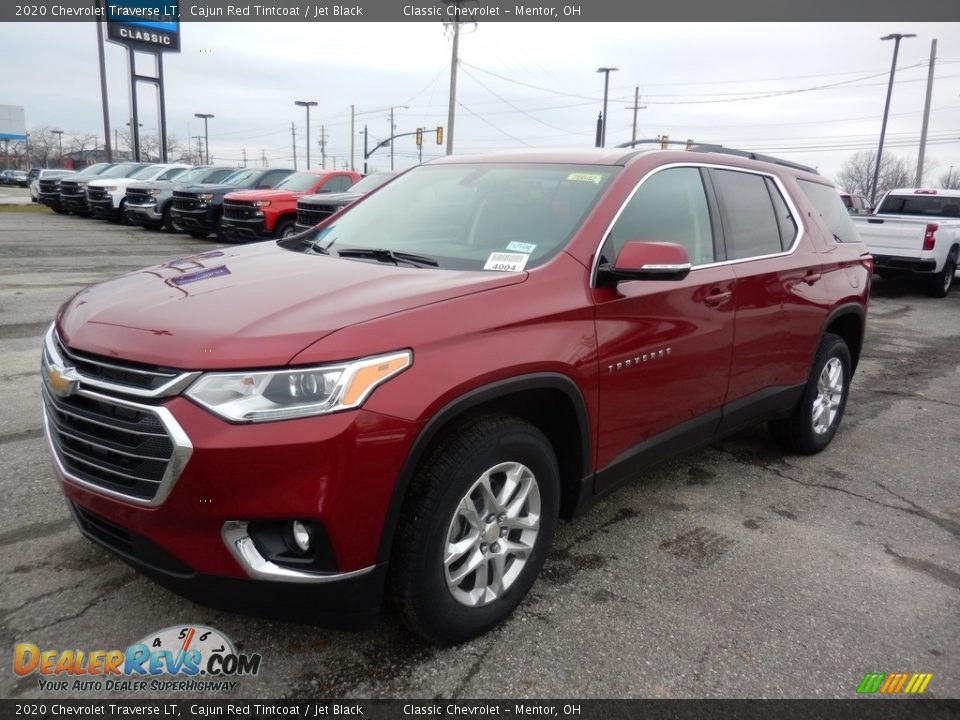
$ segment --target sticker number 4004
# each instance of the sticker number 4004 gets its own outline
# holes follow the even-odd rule
[[[521,253],[511,253],[493,252],[489,256],[484,266],[483,270],[488,270],[514,272],[522,272],[530,256],[529,254]]]

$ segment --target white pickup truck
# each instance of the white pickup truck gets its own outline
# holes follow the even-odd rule
[[[960,253],[960,191],[932,189],[896,189],[888,192],[881,200],[873,214],[852,216],[859,235],[874,259],[875,272],[885,279],[909,272],[925,276],[929,293],[938,298],[946,297],[953,283]]]

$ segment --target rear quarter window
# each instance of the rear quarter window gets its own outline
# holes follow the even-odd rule
[[[813,205],[827,229],[838,242],[856,242],[860,241],[853,223],[839,193],[832,187],[805,180],[798,180],[798,185]]]

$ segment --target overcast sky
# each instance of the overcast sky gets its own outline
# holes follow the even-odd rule
[[[630,140],[634,86],[640,86],[639,137],[667,135],[772,153],[817,167],[833,177],[845,158],[859,149],[876,149],[893,45],[878,38],[891,32],[917,33],[901,45],[886,148],[915,161],[918,150],[931,39],[939,39],[927,154],[937,162],[930,182],[953,166],[960,173],[960,23],[686,24],[512,23],[488,22],[463,27],[455,141],[456,153],[529,146],[591,146],[604,87],[598,66],[619,67],[611,76],[607,145]],[[388,136],[387,106],[396,105],[397,133],[446,124],[451,42],[441,23],[184,23],[181,53],[165,56],[168,130],[182,142],[203,131],[195,112],[211,113],[210,146],[214,161],[237,165],[245,148],[251,163],[264,152],[273,167],[292,164],[291,122],[296,124],[299,162],[303,168],[305,112],[293,104],[296,99],[318,101],[311,115],[313,165],[319,166],[319,127],[326,126],[328,163],[334,155],[340,165],[350,154],[350,104],[357,107],[357,133],[367,124],[376,140]],[[85,23],[6,23],[0,30],[1,104],[23,105],[28,129],[41,126],[102,133],[95,26]],[[107,44],[111,122],[124,128],[129,116],[124,48]],[[154,133],[157,123],[152,90],[140,90],[144,131]],[[397,141],[397,167],[417,161],[413,138]],[[371,158],[372,167],[386,169],[390,158],[383,149]],[[423,159],[441,154],[430,135]],[[357,135],[357,166],[362,165],[362,137]]]

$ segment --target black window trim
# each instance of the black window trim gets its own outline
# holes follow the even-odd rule
[[[718,260],[712,263],[692,266],[691,272],[707,268],[751,262],[772,258],[789,256],[795,253],[806,230],[805,223],[793,198],[780,178],[772,172],[715,163],[691,162],[678,162],[657,166],[644,175],[636,184],[618,209],[600,239],[592,261],[590,288],[598,288],[598,269],[601,252],[613,228],[628,204],[642,185],[655,174],[668,169],[686,167],[706,169],[701,175],[711,176],[709,170],[727,170],[748,173],[771,179],[780,192],[796,223],[796,232],[792,243],[788,249],[780,252],[746,258]],[[711,204],[718,205],[718,199],[715,194],[711,179],[709,184],[704,182],[709,207]],[[725,251],[721,253],[718,247],[718,256],[727,257]],[[713,220],[713,211],[711,208],[711,223]]]

